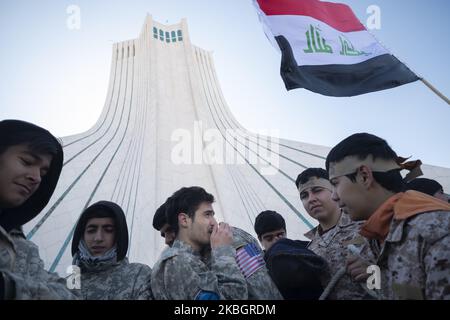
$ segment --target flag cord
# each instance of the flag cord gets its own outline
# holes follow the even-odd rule
[[[437,95],[442,99],[448,104],[450,105],[450,101],[449,98],[448,98],[432,85],[426,80],[424,78],[420,77],[419,76],[419,80],[423,83]]]

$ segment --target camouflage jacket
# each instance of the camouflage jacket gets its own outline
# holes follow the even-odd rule
[[[264,260],[262,259],[261,266],[253,272],[245,277],[247,283],[248,295],[248,300],[282,300],[283,298],[277,287],[270,276],[266,267]],[[237,251],[242,249],[249,244],[254,244],[261,254],[261,258],[263,258],[263,253],[256,239],[246,232],[238,228],[233,227],[233,246]]]
[[[370,240],[371,248],[377,257],[377,264],[381,270],[381,287],[382,299],[450,299],[450,212],[440,211],[420,214],[405,220],[392,220],[390,230],[382,247],[376,240]]]
[[[329,266],[330,274],[328,281],[340,268],[346,268],[348,255],[352,254],[349,250],[347,246],[351,244],[355,245],[359,251],[359,256],[370,263],[376,260],[370,250],[367,240],[360,235],[359,232],[363,222],[355,222],[351,220],[347,214],[342,213],[337,225],[332,229],[321,235],[319,233],[320,225],[304,235],[311,240],[307,248],[326,260]],[[370,297],[360,283],[353,280],[347,272],[338,282],[328,297],[328,299],[339,300],[369,299]]]
[[[0,226],[0,281],[3,281],[3,285],[0,300],[5,299],[14,299],[15,284],[13,278],[13,270],[15,262],[16,256],[16,252],[14,244],[12,239],[6,231]]]
[[[203,257],[198,253],[193,251],[191,246],[179,240],[175,240],[173,246],[164,250],[153,268],[151,283],[153,292],[155,299],[168,300],[183,300],[228,299],[247,299],[247,286],[244,277],[240,271],[235,259],[236,250],[231,246],[224,246],[211,250],[211,256],[207,255]]]
[[[129,263],[126,257],[123,260],[100,268],[87,270],[81,267],[81,294],[83,299],[88,300],[148,300],[153,299],[151,288],[151,268],[146,265],[138,263]]]
[[[30,300],[77,299],[77,295],[72,293],[66,286],[66,281],[55,273],[51,273],[45,270],[43,261],[40,259],[38,247],[30,241],[26,240],[21,232],[14,230],[8,235],[4,229],[0,227],[0,271],[2,272],[5,283],[5,298],[9,299],[26,300]]]

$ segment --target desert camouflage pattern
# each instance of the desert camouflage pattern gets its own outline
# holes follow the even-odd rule
[[[381,298],[386,299],[406,299],[410,300],[433,299],[441,299],[450,300],[450,212],[440,211],[420,214],[405,220],[392,220],[389,233],[382,247],[374,240],[369,240],[372,250],[378,258],[377,263],[381,270]]]
[[[320,225],[304,235],[311,241],[307,248],[326,260],[329,266],[330,274],[326,279],[324,284],[325,288],[330,279],[342,268],[346,268],[347,262],[347,257],[356,253],[349,251],[349,245],[354,245],[358,251],[358,255],[369,263],[374,263],[375,259],[368,245],[368,241],[358,233],[363,223],[352,221],[347,214],[341,212],[341,217],[335,227],[321,235],[319,233]],[[355,282],[347,272],[337,283],[329,295],[327,299],[335,300],[373,299],[363,287],[366,282]]]

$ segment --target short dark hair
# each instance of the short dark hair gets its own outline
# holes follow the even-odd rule
[[[87,223],[90,219],[97,218],[111,218],[114,220],[115,220],[115,216],[114,212],[110,209],[105,207],[97,207],[99,208],[95,208],[95,210],[90,210],[84,217],[84,218],[86,222],[85,228],[87,224]]]
[[[96,205],[86,209],[86,213],[81,216],[79,221],[77,224],[76,228],[78,229],[78,224],[80,225],[81,237],[81,239],[84,239],[84,234],[88,225],[88,224],[91,219],[100,218],[110,218],[112,219],[114,223],[114,227],[117,228],[117,223],[116,216],[113,211],[109,208],[105,206],[96,206]]]
[[[307,168],[307,169],[300,173],[297,178],[295,182],[297,189],[298,189],[300,184],[302,184],[306,183],[309,179],[313,177],[322,178],[329,180],[329,176],[327,171],[325,169],[321,168]]]
[[[358,133],[350,136],[345,139],[332,148],[326,159],[326,168],[329,173],[330,162],[338,162],[349,156],[356,156],[362,160],[371,154],[374,160],[378,158],[396,161],[398,157],[395,152],[384,139],[368,133]],[[387,172],[373,172],[373,176],[376,182],[386,189],[395,192],[400,192],[404,186],[404,182],[399,169],[395,169]],[[356,182],[356,174],[354,173],[346,176],[353,182]]]
[[[116,217],[112,210],[106,207],[95,207],[95,209],[89,210],[83,217],[82,221],[79,222],[82,224],[82,229],[83,235],[86,230],[86,226],[87,227],[90,220],[96,218],[110,218],[114,221],[114,225],[117,229],[117,226]]]
[[[179,230],[178,223],[178,214],[183,212],[193,219],[195,218],[195,213],[201,203],[205,202],[210,203],[214,203],[214,196],[205,191],[203,188],[196,186],[190,187],[184,187],[175,192],[172,196],[167,199],[166,206],[166,218],[168,223],[177,235]]]
[[[266,210],[259,213],[255,220],[254,228],[259,240],[261,240],[261,236],[265,233],[277,230],[282,229],[286,230],[286,226],[284,218],[276,211]]]

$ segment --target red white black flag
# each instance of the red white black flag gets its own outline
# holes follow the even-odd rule
[[[316,0],[254,0],[258,13],[266,34],[271,41],[275,40],[282,52],[281,75],[287,89],[304,88],[314,92],[329,96],[353,96],[391,88],[418,80],[417,76],[395,57],[384,48],[380,44],[356,17],[349,6],[344,4],[327,2]]]

